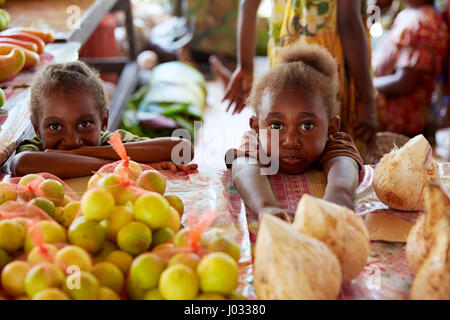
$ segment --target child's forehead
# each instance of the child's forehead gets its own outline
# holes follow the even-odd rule
[[[268,116],[285,117],[303,117],[307,115],[310,116],[318,116],[327,111],[322,100],[319,96],[311,94],[306,94],[299,91],[279,91],[275,93],[266,89],[261,98],[261,102],[258,111],[258,116],[261,118],[267,118]]]
[[[89,94],[85,92],[73,90],[73,92],[63,92],[55,91],[50,93],[43,98],[42,108],[40,108],[40,112],[45,114],[52,115],[57,115],[60,117],[64,117],[65,114],[76,115],[89,114],[98,113],[94,98]]]

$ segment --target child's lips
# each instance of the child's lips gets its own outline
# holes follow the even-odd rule
[[[303,160],[302,158],[294,157],[281,157],[281,161],[289,165],[296,165],[300,164]]]

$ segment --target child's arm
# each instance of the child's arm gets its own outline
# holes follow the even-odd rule
[[[101,167],[106,164],[110,163],[113,161],[98,158],[60,153],[34,152],[23,152],[14,156],[10,168],[12,173],[17,176],[21,176],[32,173],[46,172],[51,173],[61,178],[71,178],[91,175]]]
[[[361,15],[361,0],[341,0],[337,1],[338,7],[338,31],[340,36],[346,63],[348,64],[350,71],[353,76],[360,103],[357,117],[353,125],[354,131],[356,136],[366,142],[370,142],[376,132],[377,124],[377,120],[373,87],[370,72],[371,68],[369,58],[368,42]]]
[[[183,158],[183,150],[187,150],[190,151],[189,162],[194,158],[194,150],[192,145],[188,140],[176,138],[156,138],[146,141],[124,143],[127,154],[132,160],[141,163],[149,163],[167,161],[173,160],[171,156],[172,150],[176,145],[181,152],[176,154]],[[68,151],[52,150],[48,150],[54,153],[59,153],[92,157],[110,160],[120,160],[120,158],[111,146],[85,146],[80,148]]]
[[[416,86],[423,72],[409,68],[406,68],[397,70],[395,74],[379,77],[374,78],[374,85],[377,89],[379,91],[386,94],[395,95],[400,95],[410,93]]]
[[[256,43],[256,31],[257,13],[261,0],[241,0],[240,2],[239,9],[237,39],[237,58],[238,62],[236,70],[233,73],[228,84],[224,98],[224,100],[230,100],[227,110],[227,112],[233,103],[236,103],[233,113],[240,113],[245,105],[245,101],[250,91],[253,80],[253,61],[255,53]]]
[[[285,220],[290,221],[290,218],[286,210],[281,209],[274,195],[268,177],[261,174],[261,169],[255,162],[256,160],[241,157],[236,159],[233,163],[232,170],[232,174],[233,182],[236,188],[244,202],[248,206],[252,212],[256,213],[260,216],[263,214],[270,214],[275,215]]]
[[[328,160],[323,163],[323,169],[327,179],[327,184],[323,199],[349,208],[353,210],[353,195],[358,186],[358,164],[353,158],[345,156],[338,156]]]

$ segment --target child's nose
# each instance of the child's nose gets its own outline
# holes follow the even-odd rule
[[[298,148],[302,145],[297,133],[295,129],[292,129],[288,131],[283,140],[283,146],[287,147]]]
[[[69,150],[76,149],[82,146],[82,139],[76,134],[72,133],[68,133],[65,138],[65,140],[64,147]]]

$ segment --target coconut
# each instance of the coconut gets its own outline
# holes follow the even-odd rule
[[[338,259],[325,244],[315,239],[302,234],[297,231],[289,224],[276,217],[266,214],[262,218],[258,234],[255,252],[254,271],[254,288],[259,299],[268,300],[301,300],[336,299],[340,290],[342,277]]]
[[[416,273],[428,255],[433,244],[441,228],[446,228],[450,221],[450,199],[437,181],[432,181],[425,186],[424,193],[425,213],[420,216],[419,217],[409,233],[407,241],[406,252],[409,265],[412,272]]]
[[[375,168],[372,187],[380,200],[391,208],[399,210],[408,211],[422,210],[424,208],[423,195],[423,190],[427,182],[431,179],[439,179],[438,167],[434,162],[432,158],[432,150],[428,142],[422,135],[418,135],[407,142],[402,148],[398,149],[394,148],[391,152],[383,156],[379,163]]]
[[[293,224],[294,228],[303,234],[324,242],[337,257],[341,267],[343,281],[348,282],[353,279],[361,272],[365,265],[370,251],[370,242],[368,232],[361,217],[357,216],[353,211],[345,207],[305,194],[299,203]]]
[[[450,226],[445,228],[440,228],[439,233],[436,238],[433,246],[429,255],[424,262],[417,274],[413,282],[410,295],[411,299],[418,300],[450,300]]]

